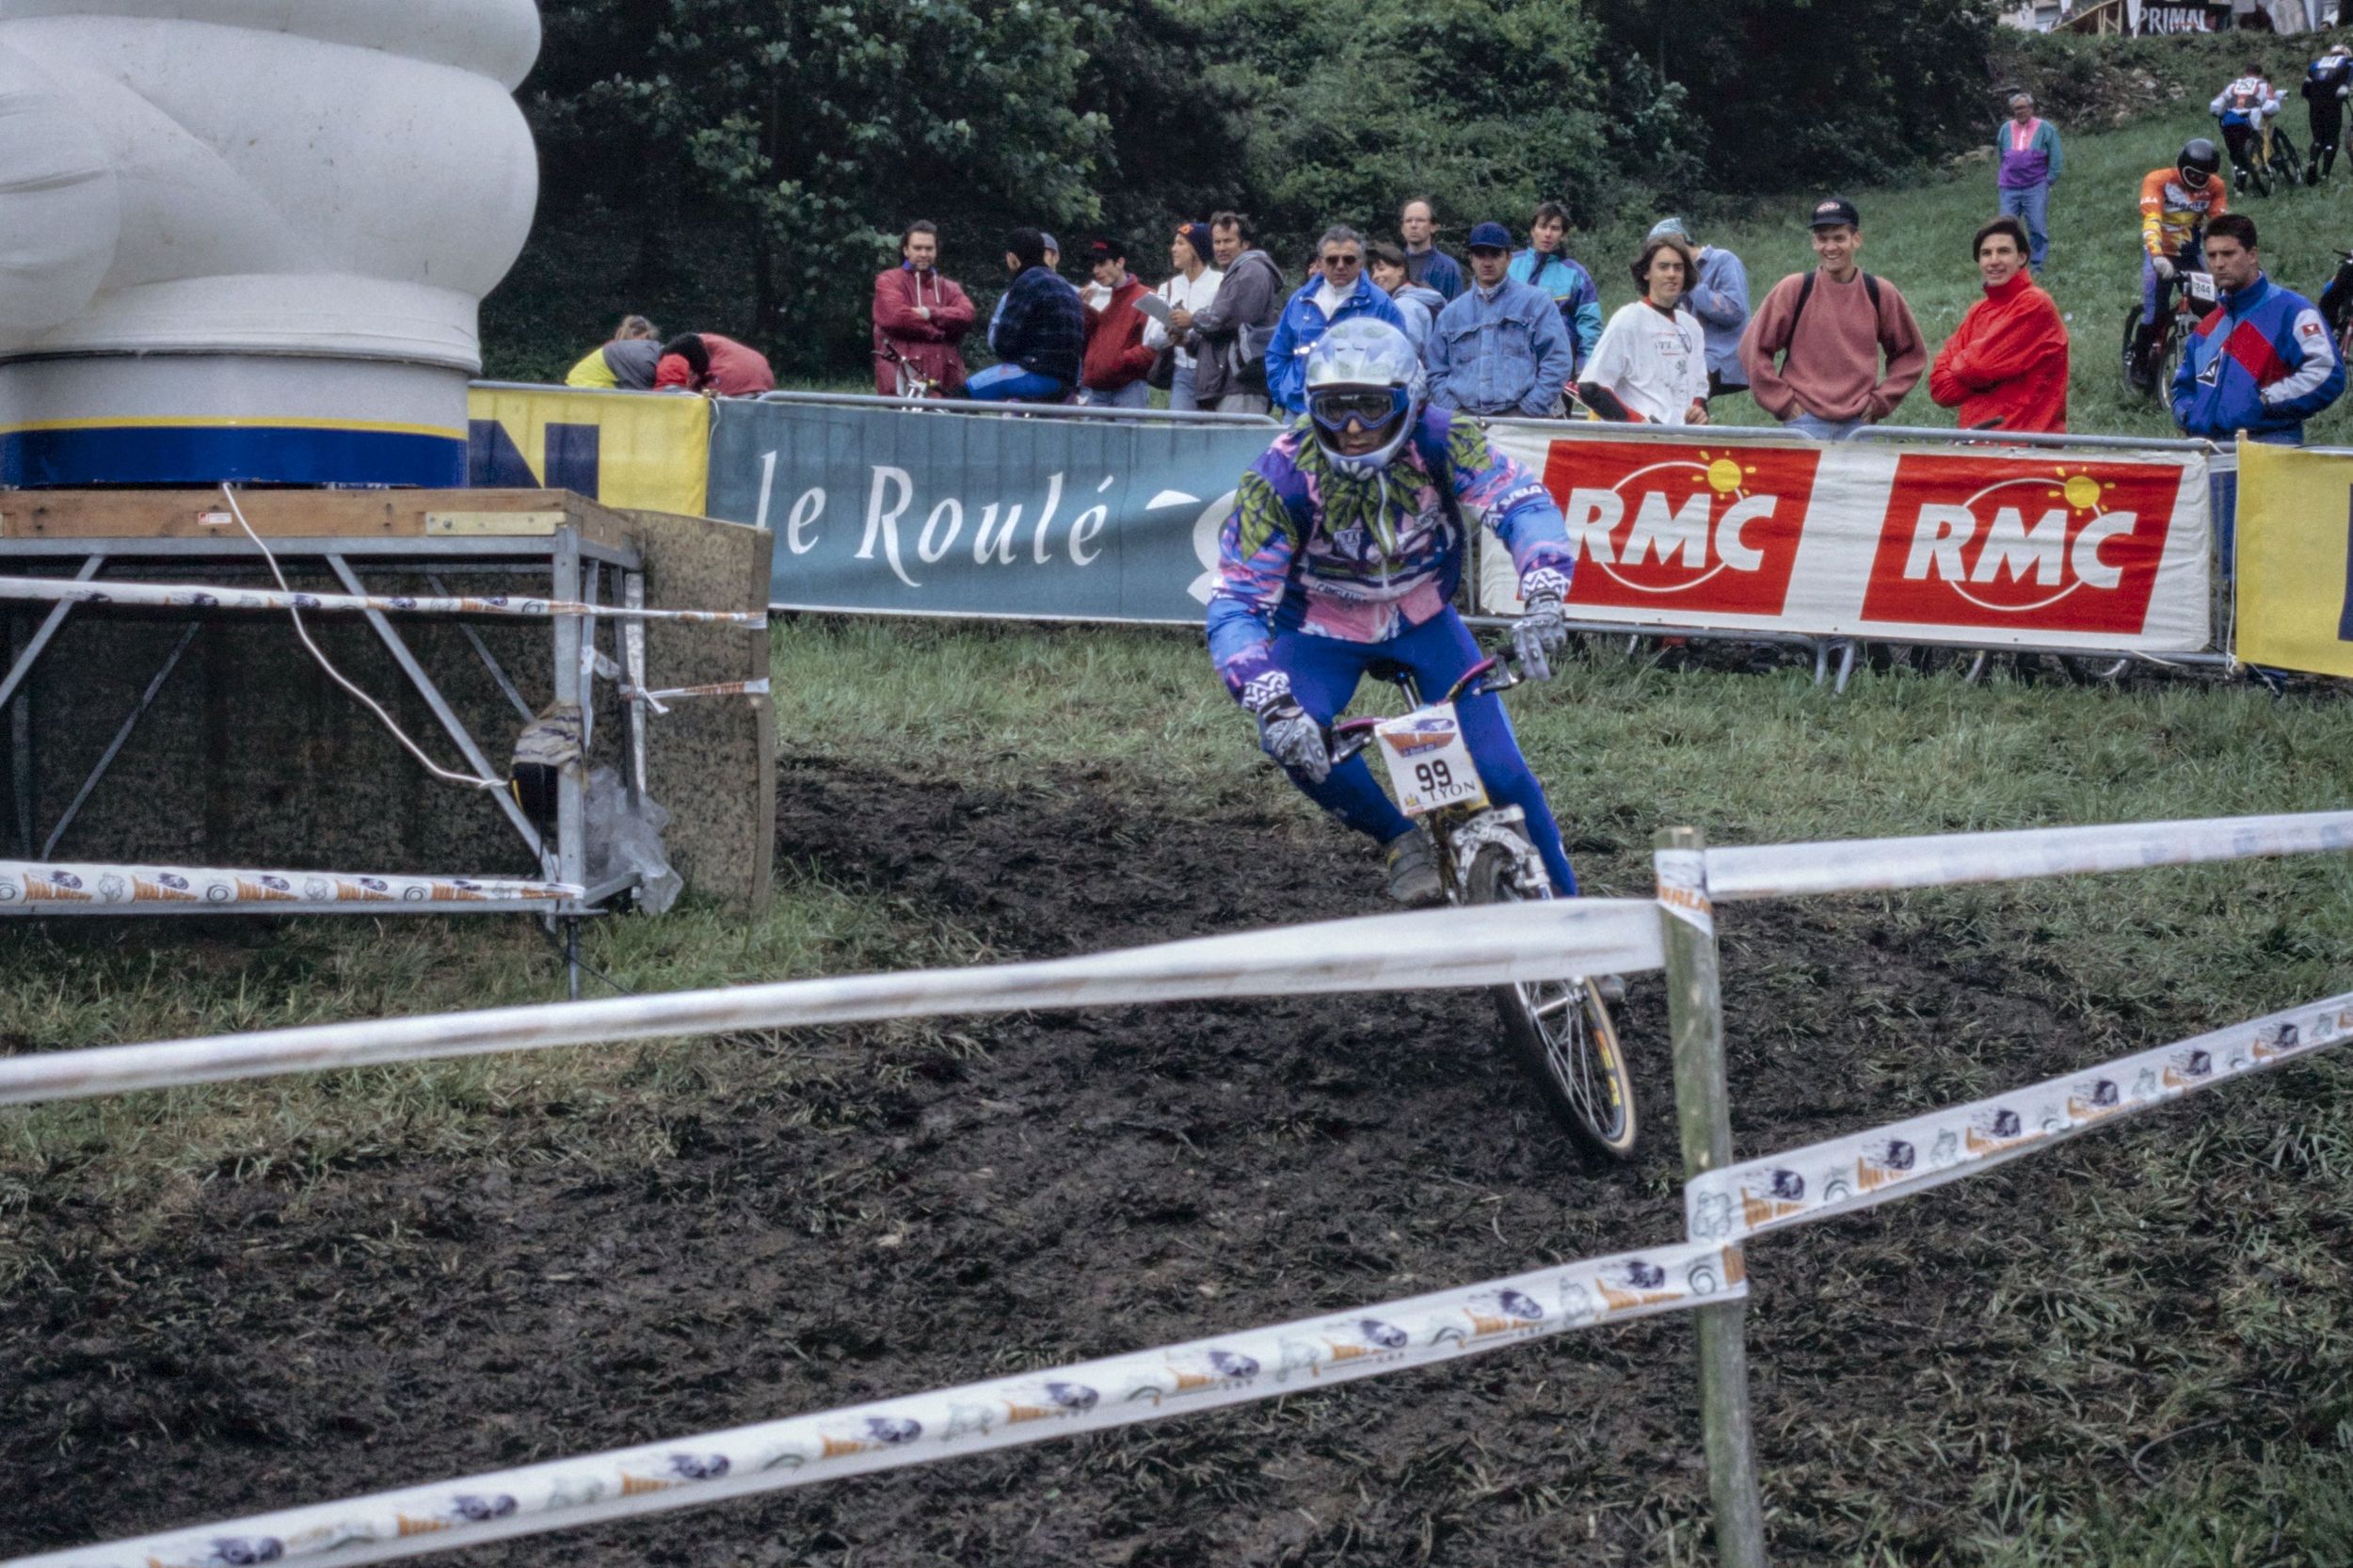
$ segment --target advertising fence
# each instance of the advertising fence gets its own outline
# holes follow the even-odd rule
[[[1571,619],[1588,629],[1826,642],[1860,640],[2219,662],[2213,584],[2227,573],[2235,460],[2202,444],[2099,437],[2010,438],[1905,429],[1825,444],[1772,429],[1673,429],[1586,423],[1493,421],[1491,439],[1539,473],[1562,508],[1577,554]],[[1218,534],[1241,475],[1277,426],[1256,418],[1134,410],[1014,408],[812,392],[741,400],[479,384],[472,392],[472,484],[568,486],[612,504],[696,513],[765,527],[776,535],[774,607],[843,613],[1167,624],[1196,624],[1214,582]],[[2303,566],[2347,557],[2343,501],[2353,457],[2250,448],[2249,505],[2258,532],[2235,601],[2250,661],[2281,667],[2353,674],[2353,594]],[[1477,597],[1486,614],[1516,614],[1510,574],[1489,568]]]
[[[2184,652],[2204,649],[2210,638],[2208,464],[2202,452],[1959,450],[1950,444],[1837,442],[1682,431],[1671,437],[1631,437],[1619,428],[1497,421],[1490,439],[1542,476],[1561,508],[1579,558],[1570,592],[1571,615],[1585,621],[1854,636],[1914,643]]]
[[[701,397],[581,390],[501,383],[476,383],[469,392],[468,485],[480,488],[569,488],[609,506],[706,516],[712,404]]]
[[[2353,676],[2353,454],[2297,450],[2248,443],[2241,451],[2236,547],[2236,651],[2241,659],[2258,665],[2344,677]]]
[[[888,401],[761,401],[716,405],[708,487],[712,516],[767,527],[777,536],[773,600],[777,608],[1140,622],[1198,623],[1209,596],[1220,526],[1230,510],[1239,477],[1273,437],[1273,422],[1034,417],[993,411],[909,409]]]
[[[1392,916],[991,968],[919,972],[303,1030],[0,1059],[0,1101],[26,1101],[373,1062],[787,1023],[1342,988],[1455,984],[1665,967],[1689,1232],[1682,1241],[1370,1306],[955,1388],[18,1560],[8,1568],[186,1568],[230,1561],[358,1564],[441,1550],[1284,1395],[1660,1311],[1694,1311],[1719,1559],[1734,1568],[1761,1568],[1767,1556],[1746,1401],[1744,1239],[1777,1227],[1899,1199],[2046,1147],[2095,1126],[2353,1039],[2353,992],[2121,1058],[2017,1091],[1737,1165],[1731,1160],[1714,902],[2041,876],[2348,847],[2353,812],[1707,850],[1690,828],[1660,834],[1656,901],[1582,901]]]

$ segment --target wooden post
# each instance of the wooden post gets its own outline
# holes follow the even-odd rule
[[[1661,828],[1654,840],[1664,943],[1677,1117],[1687,1179],[1732,1162],[1717,945],[1703,858],[1704,836],[1696,827]],[[1737,1299],[1695,1310],[1705,1448],[1714,1511],[1719,1559],[1725,1568],[1763,1568],[1768,1560],[1749,1405],[1744,1335],[1745,1301]]]

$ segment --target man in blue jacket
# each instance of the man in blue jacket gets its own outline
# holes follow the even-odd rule
[[[2272,282],[2262,271],[2255,223],[2243,214],[2229,213],[2210,218],[2204,235],[2204,259],[2222,300],[2191,332],[2171,386],[2171,408],[2177,424],[2189,436],[2227,441],[2242,430],[2251,439],[2274,444],[2302,445],[2304,423],[2331,405],[2345,390],[2345,375],[2319,310],[2304,296]]]
[[[1569,332],[1577,368],[1582,366],[1597,346],[1604,324],[1598,290],[1586,267],[1566,253],[1563,243],[1568,221],[1567,210],[1559,202],[1546,200],[1536,208],[1530,229],[1531,248],[1511,258],[1509,276],[1515,280],[1531,283],[1551,296]]]
[[[1424,350],[1433,406],[1489,416],[1550,418],[1561,411],[1564,389],[1575,375],[1577,358],[1573,342],[1551,296],[1542,288],[1510,277],[1510,233],[1500,223],[1483,222],[1471,229],[1468,248],[1474,281],[1471,289],[1447,305],[1436,319]]]
[[[988,333],[990,346],[1002,361],[969,377],[966,392],[975,400],[1048,403],[1063,401],[1078,385],[1085,337],[1084,309],[1075,289],[1046,264],[1047,237],[1034,228],[1014,229],[1005,242],[1005,264],[1013,279],[996,312]]]
[[[1317,269],[1286,303],[1265,358],[1270,398],[1274,407],[1294,417],[1305,410],[1305,369],[1309,352],[1330,328],[1343,321],[1367,316],[1404,330],[1402,318],[1391,298],[1369,280],[1365,272],[1366,241],[1354,229],[1336,224],[1319,241]]]

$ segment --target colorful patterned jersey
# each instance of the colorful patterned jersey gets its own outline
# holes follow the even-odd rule
[[[2148,172],[2141,184],[2140,202],[2143,247],[2149,256],[2177,257],[2192,233],[2201,230],[2210,217],[2228,212],[2226,181],[2219,172],[2209,176],[2204,186],[2193,190],[2183,181],[2177,169],[2170,166]]]
[[[1385,470],[1362,477],[1340,472],[1326,458],[1304,417],[1280,435],[1241,478],[1235,509],[1221,530],[1220,580],[1208,604],[1207,622],[1211,658],[1236,697],[1269,667],[1268,648],[1275,632],[1294,630],[1362,643],[1382,641],[1428,620],[1445,609],[1461,579],[1468,529],[1483,520],[1497,529],[1526,583],[1538,570],[1559,574],[1544,584],[1565,595],[1574,559],[1561,513],[1541,484],[1513,458],[1492,451],[1482,428],[1471,418],[1426,408],[1409,440]],[[1456,504],[1442,500],[1440,484],[1450,485]]]

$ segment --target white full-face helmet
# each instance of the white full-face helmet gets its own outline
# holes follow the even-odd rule
[[[1426,377],[1418,356],[1403,331],[1383,321],[1359,316],[1333,327],[1310,349],[1305,373],[1306,408],[1319,447],[1336,470],[1363,477],[1386,468],[1405,443],[1421,409],[1426,396]],[[1352,423],[1383,438],[1370,451],[1345,456],[1334,441]]]

